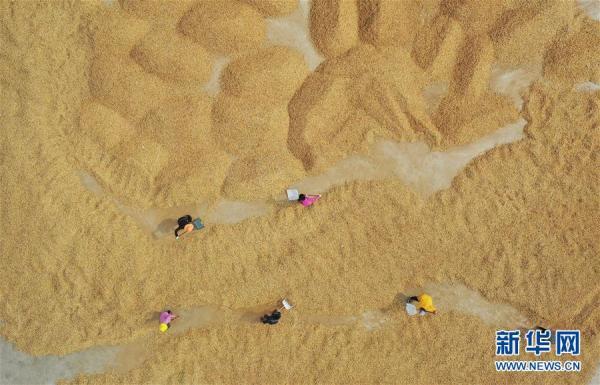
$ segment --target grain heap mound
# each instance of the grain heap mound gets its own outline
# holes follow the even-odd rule
[[[546,50],[562,38],[561,31],[574,20],[574,2],[538,1],[482,2],[460,1],[428,2],[421,4],[413,1],[367,0],[348,2],[316,0],[311,8],[311,36],[317,48],[328,58],[307,81],[290,104],[291,125],[289,147],[309,171],[319,172],[328,164],[368,147],[368,142],[376,135],[401,140],[425,140],[430,146],[443,148],[470,142],[518,119],[520,106],[509,95],[499,94],[491,87],[492,75],[499,68],[509,71],[518,69],[538,74]],[[587,74],[594,71],[598,63],[587,57],[593,63],[578,70]],[[439,89],[434,100],[422,98],[431,89]],[[591,20],[581,22],[593,38],[593,27],[585,27]],[[577,31],[570,34],[573,45],[577,44]],[[590,55],[590,49],[582,49],[582,55]],[[572,45],[563,43],[562,52]]]
[[[296,90],[300,87],[308,72],[305,62],[300,54],[288,48],[278,46],[259,50],[255,53],[243,56],[232,62],[226,67],[222,75],[222,92],[217,100],[213,111],[214,133],[222,147],[237,157],[224,185],[224,192],[232,199],[252,199],[261,196],[271,196],[279,191],[273,186],[284,186],[304,176],[301,164],[288,150],[286,144],[288,133],[289,120],[286,106]]]
[[[93,27],[94,53],[89,83],[92,99],[85,104],[80,120],[82,130],[96,132],[97,142],[91,142],[88,138],[74,137],[82,151],[81,158],[100,180],[105,189],[122,201],[138,206],[169,206],[214,199],[219,192],[230,162],[229,157],[217,149],[212,138],[210,113],[213,101],[201,92],[201,85],[210,78],[213,57],[206,49],[177,32],[177,24],[186,9],[175,7],[162,18],[158,17],[164,4],[159,2],[137,2],[123,1],[123,7],[130,15],[120,9],[104,10],[102,21]]]

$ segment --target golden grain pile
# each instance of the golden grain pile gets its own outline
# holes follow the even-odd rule
[[[0,3],[0,92],[3,126],[0,135],[1,220],[0,333],[21,350],[34,354],[63,354],[97,345],[135,343],[140,366],[123,371],[79,376],[73,384],[192,383],[297,383],[483,384],[487,383],[582,384],[588,381],[600,358],[599,211],[600,93],[573,91],[578,82],[600,82],[600,23],[589,18],[571,1],[537,0],[476,1],[314,0],[308,16],[310,37],[325,61],[312,73],[296,49],[267,42],[270,19],[295,13],[299,2],[270,0],[173,2],[123,0],[115,4],[6,2]],[[490,151],[466,166],[450,188],[425,199],[395,180],[346,184],[331,190],[312,210],[292,206],[234,225],[211,226],[184,241],[156,240],[115,202],[138,208],[159,208],[225,199],[268,200],[292,183],[325,170],[353,153],[364,153],[377,138],[407,141],[422,140],[439,150],[473,141],[521,117],[528,121],[523,140]],[[407,318],[395,298],[405,290],[437,282],[462,283],[491,302],[508,304],[536,324],[583,330],[582,373],[497,374],[493,367],[495,326],[454,310],[431,317]],[[177,335],[158,333],[155,313],[168,306],[175,310],[207,305],[238,311],[268,309],[284,294],[297,305],[275,328],[232,319]],[[494,87],[498,73],[522,71],[534,82],[522,88],[523,106]],[[228,62],[220,75],[220,91],[212,97],[203,89],[223,56]],[[369,332],[360,321],[369,310],[385,314],[384,326]],[[81,184],[81,171],[94,175],[105,193],[96,195]],[[317,322],[355,316],[355,323]]]

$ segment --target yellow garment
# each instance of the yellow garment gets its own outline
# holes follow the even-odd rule
[[[423,294],[419,296],[418,297],[419,303],[419,307],[429,312],[435,312],[436,310],[434,306],[433,305],[433,301],[431,296],[427,294]]]
[[[166,323],[160,323],[159,328],[160,331],[164,333],[165,332],[167,331],[169,327],[168,326]]]

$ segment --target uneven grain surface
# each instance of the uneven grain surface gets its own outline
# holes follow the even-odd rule
[[[333,30],[332,41],[314,41],[328,59],[311,74],[292,48],[263,46],[266,18],[290,14],[297,2],[245,1],[174,3],[124,1],[116,4],[0,2],[0,102],[3,120],[0,135],[1,217],[0,334],[30,354],[64,354],[94,346],[129,344],[119,368],[96,375],[80,375],[71,384],[265,383],[520,384],[584,384],[592,377],[600,357],[600,228],[600,91],[575,92],[577,83],[600,81],[599,25],[568,1],[508,1],[504,2],[432,1],[419,8],[405,1],[397,10],[390,1],[362,0],[351,10],[334,1],[321,1],[311,14],[312,21],[331,23],[311,31],[313,40]],[[439,150],[474,141],[521,117],[527,120],[524,139],[494,149],[475,159],[457,176],[451,187],[425,198],[396,179],[349,183],[332,188],[313,208],[279,205],[264,215],[235,224],[211,226],[190,238],[175,242],[171,237],[157,239],[123,207],[162,208],[228,200],[271,201],[288,185],[323,172],[354,153],[366,153],[376,138],[423,142]],[[452,307],[432,317],[407,317],[397,299],[410,291],[436,284],[462,285],[491,303],[509,306],[533,325],[582,330],[582,373],[497,374],[493,366],[495,329],[512,326]],[[195,327],[160,335],[153,315],[167,306],[185,313],[203,305],[218,309]],[[497,91],[497,68],[533,74],[521,89],[522,106],[514,104],[514,95]],[[254,320],[284,295],[297,305],[276,327],[265,327]],[[212,98],[202,92],[217,54],[232,58],[222,73],[221,92]],[[91,191],[81,183],[81,171],[93,176],[103,193]],[[407,25],[393,25],[397,13],[407,18]]]

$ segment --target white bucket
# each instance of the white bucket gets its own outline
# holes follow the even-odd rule
[[[411,303],[407,303],[405,309],[406,307],[406,311],[409,316],[413,316],[417,314],[417,310],[416,306]]]
[[[286,310],[289,310],[293,308],[293,305],[290,304],[287,300],[288,299],[283,299],[282,302],[282,304]]]
[[[299,197],[299,191],[295,189],[288,189],[287,192],[287,196],[289,201],[297,201]]]

